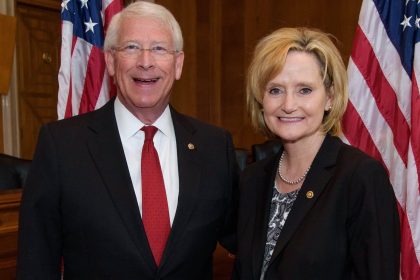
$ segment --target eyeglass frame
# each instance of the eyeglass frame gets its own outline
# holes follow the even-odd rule
[[[171,50],[166,48],[159,45],[150,47],[148,48],[143,48],[139,46],[141,45],[134,42],[127,42],[126,45],[121,46],[117,47],[112,47],[111,50],[115,52],[119,52],[123,54],[123,56],[130,57],[136,57],[143,51],[149,51],[149,52],[153,58],[157,59],[162,58],[160,59],[165,59],[169,55],[180,53],[182,51],[176,50]],[[130,50],[134,51],[131,54],[129,48],[135,46],[133,47],[137,47]],[[165,53],[159,53],[159,51],[163,51]]]

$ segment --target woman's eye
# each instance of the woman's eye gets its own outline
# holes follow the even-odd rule
[[[272,88],[268,90],[269,93],[273,95],[277,95],[283,92],[282,91],[282,90],[278,88]]]
[[[308,88],[303,88],[299,90],[299,94],[300,93],[304,95],[310,94],[312,91],[312,89]]]

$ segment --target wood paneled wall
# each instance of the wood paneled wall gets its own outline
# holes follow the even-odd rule
[[[250,126],[245,106],[245,80],[247,69],[255,46],[259,39],[278,28],[289,26],[305,26],[318,28],[334,35],[337,39],[337,45],[346,64],[351,51],[353,35],[355,30],[362,1],[304,0],[299,1],[285,0],[213,0],[209,1],[195,0],[159,0],[155,1],[171,10],[180,23],[184,37],[184,49],[186,57],[182,79],[176,83],[172,97],[172,104],[180,111],[197,117],[201,119],[226,128],[232,133],[236,147],[250,148],[251,144],[264,141],[263,137],[254,133]]]

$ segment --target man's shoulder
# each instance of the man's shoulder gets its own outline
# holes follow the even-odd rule
[[[77,128],[85,127],[88,123],[95,122],[102,122],[106,123],[109,122],[108,118],[113,117],[113,113],[112,106],[113,102],[110,101],[104,105],[104,106],[93,111],[77,115],[67,118],[50,122],[46,124],[49,128],[54,129]]]

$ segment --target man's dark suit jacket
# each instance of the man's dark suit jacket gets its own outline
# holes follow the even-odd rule
[[[272,280],[313,280],[374,279],[379,280],[398,279],[399,269],[399,221],[395,197],[386,172],[381,164],[358,150],[343,143],[336,137],[327,136],[314,160],[280,235],[273,253],[265,279]],[[238,234],[238,253],[235,265],[235,279],[247,280],[260,278],[266,239],[269,214],[274,181],[280,156],[283,149],[277,155],[255,163],[246,169],[240,181],[240,200]]]
[[[179,192],[178,205],[169,238],[159,269],[155,264],[144,230],[117,127],[114,111],[114,102],[110,101],[101,109],[81,116],[49,124],[42,128],[31,169],[23,194],[20,219],[18,267],[18,279],[59,279],[61,257],[64,263],[64,279],[165,279],[212,279],[212,254],[218,240],[228,247],[233,245],[235,225],[233,196],[238,174],[233,145],[229,133],[221,129],[200,122],[171,110],[176,137],[179,173]],[[189,143],[195,146],[190,150]]]

